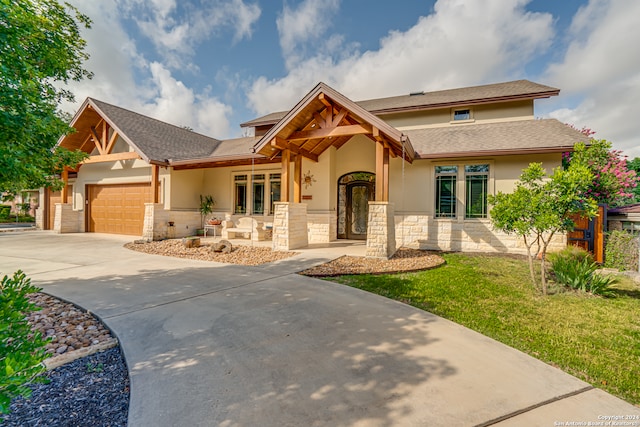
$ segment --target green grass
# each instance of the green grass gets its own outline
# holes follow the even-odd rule
[[[615,285],[616,298],[602,298],[579,292],[558,290],[555,294],[544,297],[531,285],[526,260],[501,256],[452,253],[443,255],[448,264],[436,269],[415,273],[375,276],[369,275],[336,277],[331,280],[404,302],[454,321],[531,355],[634,404],[640,404],[640,288],[631,281],[623,279],[619,285]]]

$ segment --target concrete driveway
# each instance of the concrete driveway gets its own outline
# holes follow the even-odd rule
[[[458,425],[551,426],[569,422],[606,422],[602,417],[640,414],[640,409],[526,355],[451,322],[409,306],[351,288],[294,274],[300,268],[338,256],[340,249],[312,250],[285,261],[259,267],[236,266],[163,257],[131,252],[121,246],[131,238],[96,234],[55,235],[49,232],[0,233],[0,271],[6,275],[20,268],[47,292],[75,302],[100,316],[119,337],[129,366],[131,381],[130,426],[445,426]]]

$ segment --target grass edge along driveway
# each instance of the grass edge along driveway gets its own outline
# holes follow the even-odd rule
[[[628,281],[620,285],[615,298],[602,298],[572,291],[557,290],[554,294],[544,297],[531,285],[526,260],[507,256],[450,253],[443,255],[447,264],[435,269],[421,272],[386,275],[341,276],[327,279],[374,293],[403,302],[451,320],[537,358],[633,404],[640,405],[640,289]]]

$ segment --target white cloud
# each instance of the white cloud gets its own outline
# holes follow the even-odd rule
[[[204,95],[196,96],[194,92],[172,76],[169,70],[159,63],[153,62],[150,67],[153,82],[158,91],[153,98],[143,106],[143,112],[160,120],[179,126],[187,126],[199,132],[216,137],[222,137],[229,134],[229,121],[227,116],[231,113],[231,107],[225,105],[216,99]]]
[[[191,2],[178,3],[174,0],[124,0],[123,4],[140,29],[142,33],[148,37],[155,46],[157,51],[172,68],[198,68],[192,63],[188,62],[195,52],[196,47],[202,42],[223,31],[232,31],[234,42],[251,37],[253,24],[257,21],[261,14],[261,10],[257,4],[246,3],[242,0],[220,0],[200,1],[195,4]]]
[[[263,77],[257,79],[247,94],[250,106],[260,115],[278,109],[290,109],[317,81],[325,81],[354,100],[407,93],[417,90],[432,90],[499,81],[515,77],[520,78],[524,73],[524,67],[536,54],[548,48],[554,35],[552,15],[525,11],[528,0],[489,0],[480,2],[472,0],[439,0],[434,7],[434,13],[423,17],[411,28],[405,32],[393,31],[382,40],[380,50],[361,53],[353,52],[350,56],[337,58],[326,52],[321,52],[296,61],[288,75],[280,79],[269,80]]]
[[[635,53],[640,42],[640,27],[637,22],[637,16],[640,16],[640,2],[629,2],[601,0],[592,0],[576,13],[569,31],[569,43],[563,61],[549,66],[546,79],[549,83],[561,87],[564,95],[582,99],[576,108],[561,108],[550,113],[551,116],[571,123],[579,127],[586,126],[596,131],[594,137],[612,140],[615,148],[623,150],[632,157],[640,156],[640,139],[633,110],[636,105],[640,104],[640,57]]]
[[[280,43],[286,62],[288,68],[293,68],[304,55],[306,42],[316,41],[328,30],[332,21],[332,16],[339,10],[339,0],[329,0],[323,1],[309,0],[305,0],[294,9],[285,4],[282,12],[276,22],[280,38]]]
[[[135,41],[129,37],[121,23],[121,11],[114,2],[82,2],[76,0],[77,7],[94,20],[91,30],[83,30],[83,36],[87,42],[87,50],[91,57],[85,67],[94,73],[94,79],[72,82],[68,86],[76,96],[76,104],[64,103],[62,109],[74,114],[81,103],[88,96],[180,126],[188,126],[201,133],[219,138],[229,137],[230,132],[229,119],[232,109],[211,95],[208,90],[197,94],[182,82],[174,78],[168,67],[158,62],[150,62],[138,52]],[[171,1],[165,1],[163,8],[170,10]]]

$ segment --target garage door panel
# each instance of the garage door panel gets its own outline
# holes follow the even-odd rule
[[[141,235],[143,229],[145,208],[144,204],[150,199],[150,184],[119,184],[117,185],[95,185],[89,186],[88,191],[90,203],[88,231],[114,234]]]

